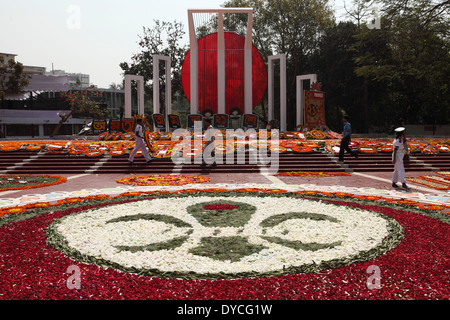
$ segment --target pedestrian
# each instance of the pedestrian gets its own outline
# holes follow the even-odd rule
[[[358,154],[352,151],[349,145],[351,141],[352,130],[351,125],[349,121],[349,116],[345,115],[343,118],[344,128],[343,137],[341,141],[340,147],[339,158],[339,162],[343,162],[344,160],[344,152],[346,151],[352,155],[353,157],[358,158]]]
[[[206,155],[205,153],[209,150],[208,146],[215,143],[214,129],[209,118],[205,118],[204,120],[204,124],[203,129],[204,133],[205,145],[204,150],[205,150],[202,155],[202,162],[201,167],[205,167],[207,164],[205,160]],[[212,151],[211,149],[211,157],[215,158],[215,154],[214,147]],[[214,161],[212,165],[213,167],[217,166],[214,158],[214,160]]]
[[[145,139],[143,134],[142,119],[137,118],[137,124],[135,130],[135,146],[133,150],[130,154],[128,161],[130,164],[134,163],[134,158],[138,151],[141,150],[144,157],[148,165],[152,160],[151,156],[150,156],[146,147],[144,139]]]
[[[392,159],[394,166],[394,170],[392,180],[392,185],[395,189],[400,187],[396,184],[400,180],[403,189],[410,190],[410,189],[406,184],[404,162],[404,157],[409,152],[405,148],[404,142],[406,141],[405,132],[405,127],[400,127],[395,130],[396,134],[396,137],[393,144],[393,149]]]

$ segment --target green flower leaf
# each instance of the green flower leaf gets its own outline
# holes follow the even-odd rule
[[[269,242],[270,242],[284,246],[295,250],[312,251],[317,251],[323,249],[331,249],[342,244],[342,242],[336,242],[328,244],[310,243],[303,243],[299,241],[291,241],[277,237],[270,237],[264,236],[263,239]]]
[[[243,237],[206,237],[201,239],[201,242],[199,246],[190,250],[190,253],[200,256],[204,256],[215,260],[236,262],[246,256],[257,253],[266,248],[266,247],[249,243],[247,239]]]
[[[323,214],[312,213],[306,212],[292,212],[288,213],[277,215],[272,216],[264,220],[260,225],[265,228],[273,227],[285,221],[295,219],[309,219],[317,221],[327,221],[335,223],[339,222],[339,220],[333,217],[328,216]]]
[[[162,222],[164,223],[173,225],[177,227],[184,228],[191,228],[193,227],[189,224],[177,218],[170,216],[166,215],[146,214],[136,214],[138,215],[126,216],[125,216],[110,220],[106,222],[108,224],[113,223],[128,222],[141,220],[152,221]]]
[[[145,251],[151,251],[149,252],[164,250],[172,250],[180,246],[190,238],[186,235],[185,237],[181,237],[170,240],[165,242],[155,243],[150,244],[143,246],[115,246],[115,248],[121,251],[128,251],[132,253],[140,252]]]

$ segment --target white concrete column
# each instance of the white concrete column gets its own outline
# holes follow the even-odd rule
[[[226,77],[225,62],[226,64],[225,55],[225,44],[224,27],[223,23],[224,19],[222,12],[218,12],[218,50],[217,55],[218,61],[217,59],[218,65],[218,77],[217,81],[218,85],[218,114],[224,114],[226,109]]]
[[[166,79],[165,92],[165,106],[166,130],[169,130],[167,116],[172,113],[172,96],[171,73],[171,57],[167,56],[157,55],[153,55],[153,96],[154,114],[161,113],[160,100],[160,87],[159,78],[160,70],[159,65],[160,61],[165,61],[165,75]]]
[[[268,95],[269,121],[274,120],[274,71],[273,73],[274,65],[274,61],[279,59],[280,63],[280,131],[286,131],[287,127],[287,103],[286,80],[286,54],[280,54],[273,56],[269,56],[268,61]]]
[[[125,75],[125,107],[124,118],[132,118],[132,94],[131,81],[137,81],[138,101],[138,110],[139,114],[144,114],[144,110],[145,106],[144,101],[144,76],[129,75]]]
[[[159,67],[159,61],[155,61],[155,57],[153,55],[153,114],[159,114],[160,112],[160,107],[159,94],[160,90],[159,73],[160,72]]]
[[[145,111],[145,98],[144,81],[142,76],[142,79],[138,81],[137,86],[138,84],[138,114],[140,115],[144,115]]]
[[[198,48],[196,36],[195,27],[193,19],[193,11],[188,9],[188,18],[190,41],[190,104],[191,114],[196,114],[199,108],[198,83]]]
[[[252,40],[253,30],[253,11],[248,11],[248,19],[247,32],[245,44],[244,59],[244,78],[245,112],[247,114],[253,114],[253,87],[252,60],[253,44]]]
[[[43,137],[44,135],[44,126],[45,125],[41,124],[38,126],[39,133],[39,137]]]

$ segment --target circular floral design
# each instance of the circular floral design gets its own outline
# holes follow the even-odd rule
[[[117,180],[116,182],[122,184],[142,186],[179,186],[183,185],[209,182],[211,178],[201,176],[187,175],[150,175],[146,176],[133,176]]]
[[[50,238],[49,243],[75,259],[108,266],[127,272],[132,271],[143,275],[168,277],[191,276],[202,278],[233,278],[307,272],[322,269],[325,265],[335,267],[376,257],[395,247],[402,238],[401,226],[393,220],[372,212],[301,199],[286,198],[232,197],[217,197],[215,202],[211,204],[210,197],[191,197],[181,199],[157,199],[91,210],[78,214],[68,216],[53,223],[49,229]],[[204,208],[211,205],[228,205],[236,207],[229,210],[210,210]]]
[[[348,194],[334,194],[330,197],[320,192],[307,191],[277,194],[263,189],[244,189],[231,192],[223,189],[205,190],[188,189],[183,191],[171,192],[154,191],[146,193],[128,193],[115,197],[101,196],[67,199],[51,207],[29,207],[25,213],[0,218],[0,256],[9,257],[2,261],[0,277],[0,292],[3,299],[51,300],[60,299],[80,300],[99,299],[152,299],[235,300],[241,299],[248,300],[329,300],[356,299],[361,300],[444,299],[448,297],[448,280],[445,272],[449,257],[448,236],[449,231],[448,216],[434,212],[423,211],[410,207],[411,203],[388,204],[380,197],[376,197],[377,202]],[[276,277],[256,277],[222,281],[150,278],[89,264],[76,262],[59,251],[47,245],[48,239],[44,231],[57,219],[110,205],[128,204],[132,206],[138,200],[171,197],[188,197],[192,194],[208,197],[212,195],[244,196],[277,197],[290,197],[299,198],[319,196],[322,200],[342,206],[375,212],[394,219],[403,227],[405,237],[398,246],[377,258],[332,269],[324,269],[319,272],[295,274]],[[65,272],[69,266],[79,266],[81,274],[81,290],[68,290],[66,283],[70,275]],[[381,271],[381,289],[368,290],[368,267],[377,265]]]
[[[313,150],[313,148],[306,146],[298,145],[292,148],[292,150],[293,152],[298,153],[311,153]]]
[[[327,135],[322,131],[318,130],[312,130],[308,132],[309,136],[313,139],[321,140],[326,139]]]

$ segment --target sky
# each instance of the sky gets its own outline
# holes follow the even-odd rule
[[[143,27],[153,27],[154,20],[171,21],[176,20],[183,23],[187,34],[187,9],[219,8],[226,0],[131,0],[125,1],[109,0],[2,0],[0,15],[0,52],[17,54],[16,60],[26,65],[46,67],[47,71],[56,70],[64,70],[70,73],[81,73],[90,74],[90,83],[102,88],[108,88],[111,83],[122,83],[122,71],[118,65],[122,62],[130,62],[132,55],[139,52],[138,40],[143,31]],[[343,2],[350,3],[350,0],[330,0],[337,12],[336,17],[342,16]]]

